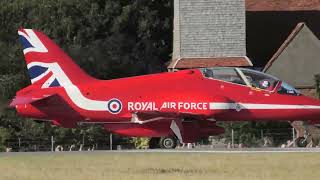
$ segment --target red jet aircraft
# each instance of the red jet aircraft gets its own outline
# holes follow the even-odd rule
[[[100,124],[108,131],[122,135],[140,137],[151,137],[150,146],[154,147],[158,145],[162,148],[175,148],[178,139],[182,143],[195,142],[201,138],[223,133],[224,129],[215,124],[219,121],[272,121],[317,120],[320,115],[320,101],[301,95],[296,89],[274,77],[254,70],[239,68],[209,68],[186,70],[110,80],[98,80],[88,75],[82,70],[51,40],[41,32],[30,29],[20,29],[18,33],[21,41],[26,62],[32,85],[17,92],[15,98],[10,105],[15,108],[20,115],[49,121],[53,124],[67,128],[72,128],[80,124]]]

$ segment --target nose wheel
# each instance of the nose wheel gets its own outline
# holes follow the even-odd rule
[[[295,143],[296,147],[305,147],[309,146],[310,143],[312,143],[312,132],[314,135],[314,132],[310,130],[317,128],[311,125],[309,125],[303,121],[293,121],[292,123],[291,121],[291,126],[295,129],[297,137],[295,140]]]
[[[296,143],[297,147],[306,147],[308,143],[307,140],[308,139],[304,137],[300,137],[296,139]]]

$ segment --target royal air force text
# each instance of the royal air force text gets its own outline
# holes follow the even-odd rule
[[[209,108],[209,103],[205,102],[165,102],[157,104],[156,102],[128,102],[128,106],[127,106],[129,111],[156,111],[165,109],[182,110],[180,109],[187,110],[208,110]]]

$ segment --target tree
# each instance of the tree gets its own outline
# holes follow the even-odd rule
[[[1,127],[0,128],[0,151],[5,151],[6,147],[4,145],[5,141],[10,138],[11,134],[10,129],[5,128]]]
[[[59,142],[67,141],[67,138],[74,137],[71,141],[79,141],[81,135],[86,134],[86,141],[92,143],[103,132],[102,128],[90,127],[82,129],[64,129],[51,126],[47,124],[38,124],[29,119],[25,119],[16,115],[15,111],[5,108],[9,100],[14,97],[16,91],[30,84],[23,56],[21,45],[18,41],[17,29],[22,27],[38,29],[46,34],[65,50],[80,66],[90,74],[98,78],[109,79],[165,71],[165,62],[169,60],[172,47],[172,25],[173,13],[172,0],[133,0],[114,1],[109,0],[2,0],[0,4],[0,94],[0,127],[7,129],[11,137],[23,137],[34,138],[38,136],[46,136],[55,135]]]

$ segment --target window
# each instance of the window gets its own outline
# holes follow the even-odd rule
[[[270,91],[274,90],[279,81],[278,79],[270,75],[266,74],[256,71],[248,69],[240,69],[252,87]]]
[[[218,67],[214,68],[204,68],[200,69],[204,77],[211,79],[215,79],[228,82],[233,83],[250,86],[253,87],[269,91],[275,91],[275,87],[279,87],[277,90],[278,94],[296,95],[296,96],[301,95],[300,92],[288,84],[284,82],[282,82],[280,88],[279,86],[280,80],[277,78],[273,76],[257,71],[249,69],[240,68],[222,67]]]
[[[295,96],[301,95],[299,91],[295,89],[295,88],[284,82],[282,82],[281,86],[278,91],[279,94],[296,95]]]
[[[238,84],[242,84],[245,85],[245,83],[242,79],[238,74],[234,68],[205,68],[200,70],[202,71],[202,72],[205,77],[209,78],[216,79],[224,81]]]

